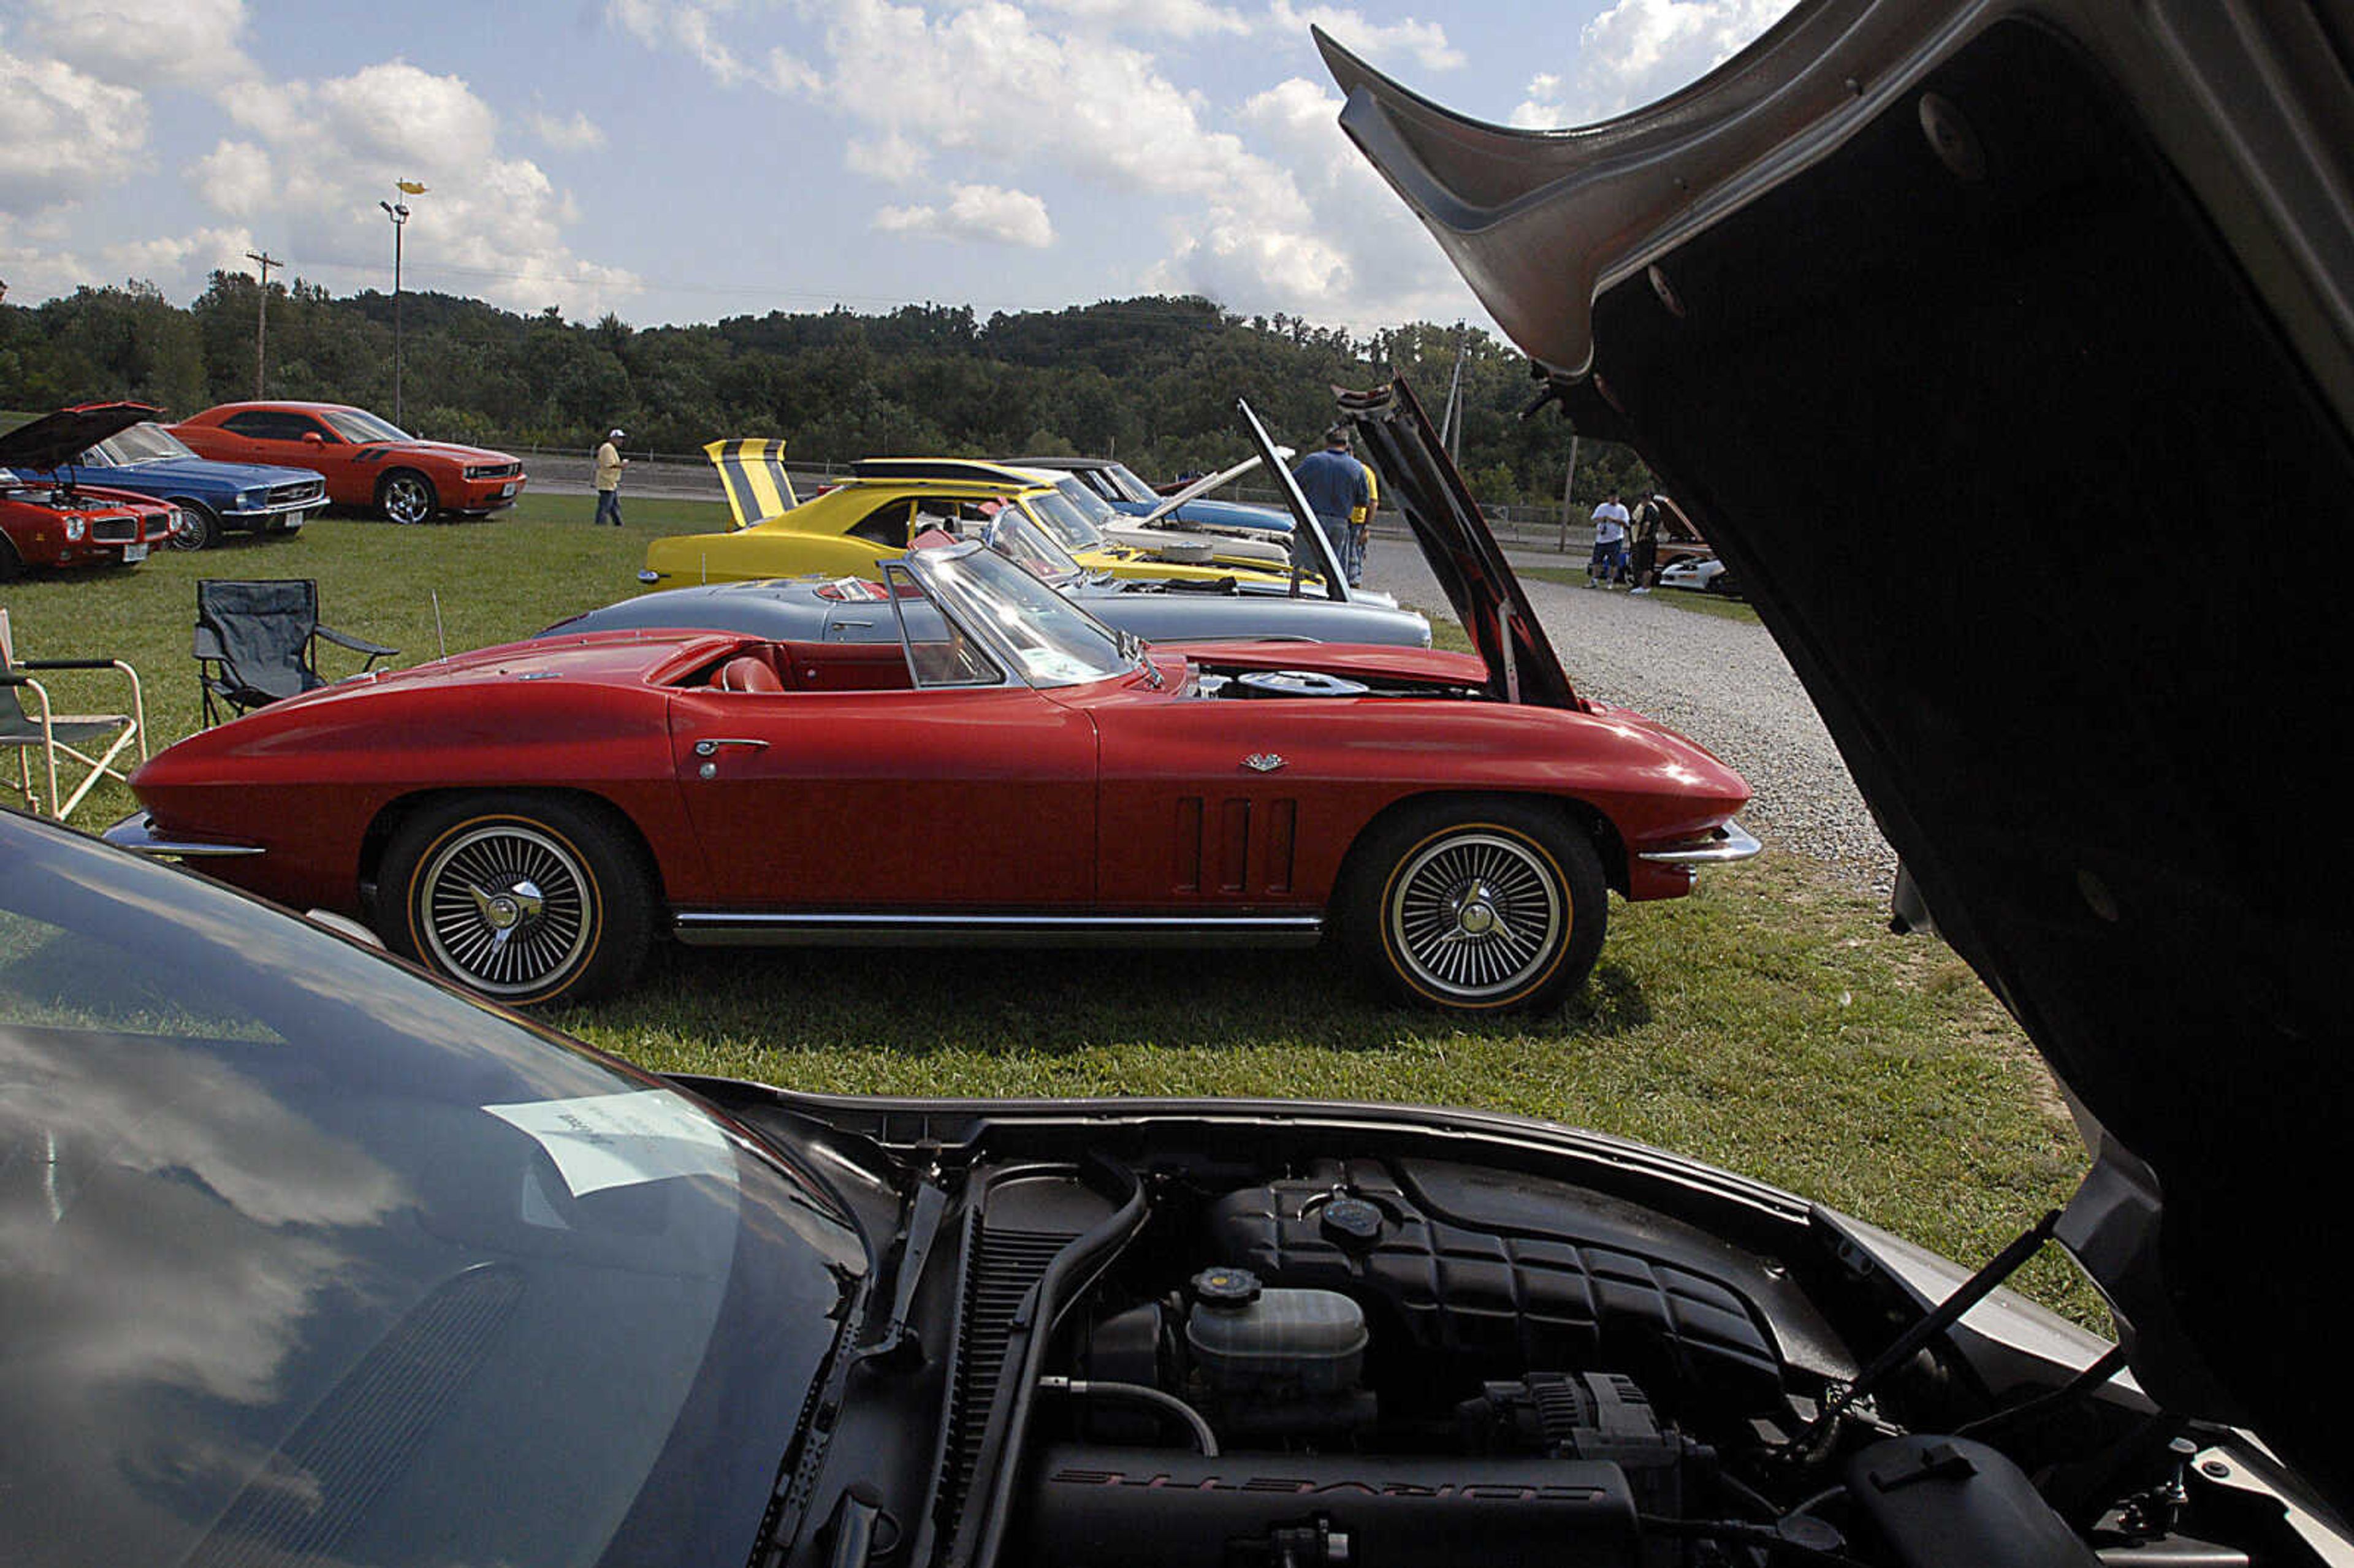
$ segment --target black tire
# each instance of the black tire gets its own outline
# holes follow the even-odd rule
[[[518,1007],[583,1001],[617,990],[635,976],[652,943],[654,899],[652,880],[625,829],[598,809],[562,799],[493,794],[457,799],[428,810],[402,826],[387,850],[379,884],[378,931],[395,949],[493,1000]]]
[[[0,535],[0,583],[16,581],[22,576],[23,564],[12,543],[4,535]]]
[[[375,494],[378,511],[388,520],[396,524],[422,524],[431,521],[440,510],[438,493],[430,480],[414,470],[401,469],[386,473],[378,482]]]
[[[1555,808],[1508,799],[1432,801],[1397,814],[1372,829],[1352,851],[1334,903],[1339,930],[1349,957],[1373,983],[1401,1001],[1458,1012],[1482,1013],[1543,1009],[1585,983],[1601,950],[1607,919],[1607,892],[1597,855],[1588,839]]]
[[[224,531],[218,516],[204,504],[192,501],[174,501],[183,514],[182,525],[173,533],[170,543],[175,549],[197,551],[212,548],[220,542]]]

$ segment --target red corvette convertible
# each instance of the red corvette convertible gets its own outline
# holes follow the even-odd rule
[[[977,543],[917,552],[885,566],[891,587],[802,581],[810,629],[791,639],[698,630],[589,633],[496,648],[283,701],[160,753],[132,779],[145,810],[108,836],[149,852],[204,856],[217,875],[289,904],[356,913],[398,948],[499,1000],[528,1003],[584,995],[624,982],[658,934],[709,945],[970,940],[1314,942],[1330,931],[1373,977],[1402,997],[1468,1012],[1543,1005],[1582,982],[1602,946],[1608,888],[1633,901],[1683,895],[1698,864],[1742,858],[1757,847],[1731,821],[1750,793],[1739,775],[1672,730],[1574,695],[1521,590],[1402,387],[1355,412],[1481,652],[1270,642],[1147,648]]]
[[[215,406],[169,429],[199,457],[227,461],[286,465],[313,470],[326,476],[328,500],[338,505],[375,510],[395,523],[424,523],[442,513],[481,516],[512,505],[527,483],[521,461],[506,452],[416,439],[366,410],[342,405],[295,402],[250,402]]]

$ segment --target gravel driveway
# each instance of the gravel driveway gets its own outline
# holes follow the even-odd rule
[[[1524,578],[1524,587],[1575,686],[1583,693],[1643,712],[1684,732],[1744,773],[1755,794],[1743,823],[1769,845],[1807,853],[1885,895],[1893,884],[1895,861],[1797,678],[1763,627],[1679,609],[1658,594],[1644,597]],[[1416,606],[1446,618],[1445,599],[1416,550],[1403,535],[1375,536],[1366,579]],[[1571,556],[1515,556],[1515,565],[1583,566]]]

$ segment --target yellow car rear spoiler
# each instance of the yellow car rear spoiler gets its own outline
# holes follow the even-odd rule
[[[737,530],[790,510],[799,503],[782,460],[786,442],[781,439],[731,439],[708,442],[703,450],[720,475]]]

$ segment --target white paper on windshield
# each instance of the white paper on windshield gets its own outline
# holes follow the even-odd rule
[[[694,1175],[733,1176],[733,1160],[726,1138],[712,1122],[668,1091],[648,1090],[610,1096],[486,1106],[482,1108],[535,1139],[546,1150],[575,1198],[610,1188]]]

